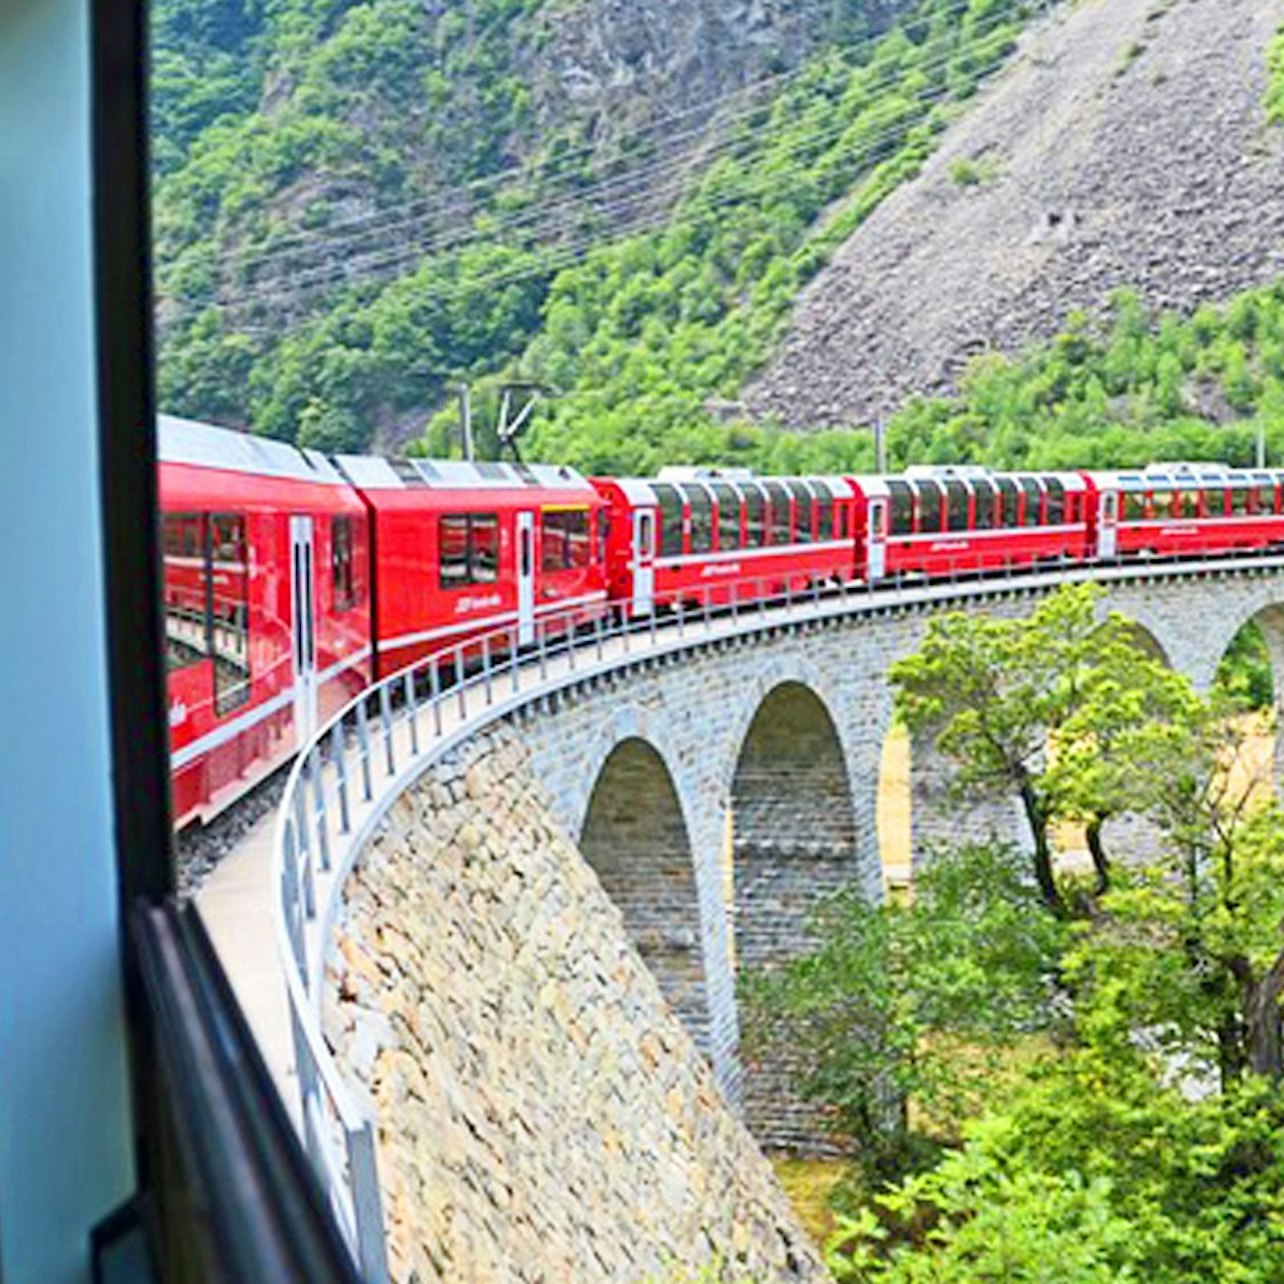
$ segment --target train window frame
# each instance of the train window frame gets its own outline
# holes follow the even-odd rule
[[[815,515],[814,497],[810,486],[801,479],[790,479],[784,483],[792,496],[794,513],[793,534],[793,542],[802,544],[815,542],[816,537],[814,529]]]
[[[741,482],[741,491],[744,499],[745,521],[744,548],[748,549],[766,547],[768,539],[768,527],[766,511],[767,497],[761,483],[755,481]]]
[[[1244,517],[1250,515],[1254,497],[1253,488],[1245,483],[1233,484],[1228,487],[1229,502],[1227,515],[1231,517]]]
[[[571,570],[583,570],[592,563],[590,508],[586,505],[541,508],[540,517],[540,573],[551,574]]]
[[[681,487],[689,515],[688,526],[689,552],[693,555],[707,555],[713,551],[714,540],[713,500],[709,491],[701,483],[685,483]]]
[[[761,484],[769,503],[769,519],[767,523],[767,545],[788,545],[794,543],[792,501],[788,488],[783,481],[776,479],[764,479]],[[784,515],[783,523],[781,519],[782,510]],[[783,538],[780,536],[783,527]]]
[[[601,507],[596,510],[596,516],[593,524],[596,532],[596,543],[594,553],[596,563],[603,566],[607,562],[608,556],[609,541],[611,530],[611,516],[609,508]]]
[[[1065,526],[1068,519],[1069,500],[1064,482],[1056,478],[1048,478],[1045,482],[1045,503],[1046,525],[1053,527]]]
[[[1276,515],[1276,488],[1274,483],[1257,482],[1253,485],[1252,490],[1254,498],[1254,511],[1261,515]]]
[[[350,514],[332,515],[330,524],[332,608],[336,614],[351,611],[360,603],[355,571],[356,551],[356,518]]]
[[[960,533],[968,531],[971,527],[971,488],[965,481],[955,478],[947,478],[943,484],[946,511],[945,518],[945,528],[950,533]]]
[[[1008,476],[1001,476],[994,479],[999,495],[998,520],[1000,529],[1014,529],[1020,527],[1020,500],[1022,492],[1015,478]]]
[[[1123,502],[1122,506],[1121,521],[1126,522],[1139,522],[1147,519],[1147,497],[1145,492],[1139,489],[1129,489],[1121,492]]]
[[[915,514],[915,497],[913,488],[909,482],[890,479],[887,483],[890,500],[890,533],[893,538],[908,536],[914,534]]]
[[[216,717],[222,717],[248,703],[252,694],[252,676],[249,618],[250,609],[249,524],[245,512],[220,511],[209,513],[207,524],[207,566],[209,570],[208,584],[210,653],[214,670],[214,710]],[[220,625],[220,614],[214,603],[214,577],[219,567],[234,568],[233,583],[239,582],[239,594],[232,602],[226,621]],[[241,662],[239,674],[229,675],[227,670],[234,661],[226,658],[221,666],[218,640],[220,626],[231,638],[236,660]],[[235,533],[229,537],[220,531],[229,525]]]
[[[828,483],[818,480],[813,482],[816,540],[822,543],[831,541],[840,537],[834,527],[836,517],[841,511],[841,507],[835,503],[835,497],[832,489]]]
[[[1044,490],[1038,478],[1032,475],[1023,475],[1018,478],[1018,485],[1025,502],[1021,525],[1025,528],[1036,528],[1044,525],[1042,512],[1043,504]]]
[[[660,558],[682,557],[685,553],[685,499],[677,486],[669,483],[655,483],[652,487],[656,502],[656,514],[660,533],[658,554]]]
[[[979,478],[972,483],[974,516],[973,523],[976,530],[992,530],[995,526],[995,511],[999,493],[994,483],[986,478]]]
[[[945,514],[945,502],[944,489],[933,479],[922,479],[915,482],[916,506],[919,533],[924,534],[940,535]],[[929,516],[931,520],[925,521],[925,515]]]
[[[1206,499],[1201,490],[1193,487],[1182,487],[1174,492],[1170,514],[1180,520],[1196,520],[1207,511]]]
[[[440,513],[437,518],[437,550],[438,584],[442,591],[451,592],[477,584],[497,583],[499,569],[500,525],[499,512],[468,512]],[[453,554],[447,563],[445,534],[449,528],[463,533],[462,557]],[[447,576],[448,564],[462,571]],[[485,546],[479,535],[493,536]]]
[[[164,614],[167,621],[172,618],[184,628],[196,624],[199,649],[186,638],[172,640],[167,627],[165,657],[167,674],[178,673],[197,666],[211,659],[212,649],[210,607],[211,587],[208,528],[208,514],[199,511],[163,512],[161,521],[162,583]],[[171,601],[169,570],[170,562],[199,560],[199,592],[201,605],[198,616]],[[171,649],[171,640],[192,653],[178,663],[175,651]],[[171,542],[171,532],[177,532],[177,539]]]
[[[718,551],[741,549],[743,539],[741,494],[734,485],[726,482],[713,482],[710,488],[718,510],[715,524]]]

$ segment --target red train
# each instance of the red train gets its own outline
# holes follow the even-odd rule
[[[911,469],[903,475],[759,479],[746,473],[667,470],[657,479],[587,479],[563,467],[324,456],[275,442],[163,416],[160,421],[165,596],[175,814],[180,825],[212,816],[293,753],[321,723],[374,678],[500,629],[521,646],[552,628],[571,628],[616,611],[636,618],[682,604],[724,606],[821,586],[983,575],[1019,567],[1284,548],[1283,473],[1168,464],[1122,473],[997,474],[980,468]]]

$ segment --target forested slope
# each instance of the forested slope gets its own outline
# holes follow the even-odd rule
[[[705,455],[727,435],[706,434],[708,398],[730,396],[765,355],[798,287],[879,199],[919,166],[955,109],[1004,58],[1030,5],[1009,0],[812,0],[792,5],[649,0],[628,6],[553,0],[476,0],[462,7],[391,0],[280,0],[264,9],[161,0],[157,24],[157,214],[163,402],[172,409],[336,447],[405,436],[446,400],[456,380],[511,366],[563,391],[543,431],[546,447],[580,457],[592,437],[604,459],[623,448],[638,462],[695,434]],[[646,399],[647,448],[630,440]],[[876,38],[899,15],[906,26]]]
[[[981,352],[1015,353],[1028,342],[1051,339],[1072,309],[1100,310],[1113,289],[1137,290],[1150,308],[1190,314],[1196,307],[1271,281],[1284,270],[1284,131],[1268,126],[1268,47],[1283,15],[1273,0],[1087,0],[1058,11],[973,112],[954,126],[921,176],[887,203],[852,236],[798,302],[788,338],[749,393],[752,410],[802,427],[866,422],[896,410],[909,395],[951,392],[970,359]]]

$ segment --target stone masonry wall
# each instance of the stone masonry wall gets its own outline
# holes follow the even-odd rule
[[[453,752],[395,806],[349,882],[332,954],[326,1025],[347,1078],[364,1086],[378,1116],[380,1174],[396,1284],[535,1282],[575,1284],[686,1279],[715,1261],[725,1279],[768,1281],[819,1280],[827,1277],[753,1140],[727,1107],[709,1070],[625,934],[621,915],[552,815],[529,754],[511,728],[501,724]]]

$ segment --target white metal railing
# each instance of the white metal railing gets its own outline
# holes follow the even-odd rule
[[[1097,566],[1071,562],[1056,566],[1006,565],[979,573],[975,563],[952,562],[929,582],[813,584],[798,592],[776,576],[714,583],[702,588],[702,601],[657,599],[659,613],[587,617],[584,605],[538,619],[534,644],[519,648],[516,624],[446,647],[373,685],[336,714],[297,756],[279,806],[273,850],[274,916],[285,977],[293,1049],[299,1085],[303,1140],[367,1284],[386,1284],[388,1276],[373,1120],[347,1087],[322,1032],[320,1015],[327,943],[345,878],[369,836],[392,803],[440,754],[485,724],[549,692],[652,656],[724,638],[877,609],[988,596],[997,587],[1041,589],[1091,576],[1106,581],[1188,576],[1211,570],[1239,573],[1284,568],[1284,556],[1275,552]]]

